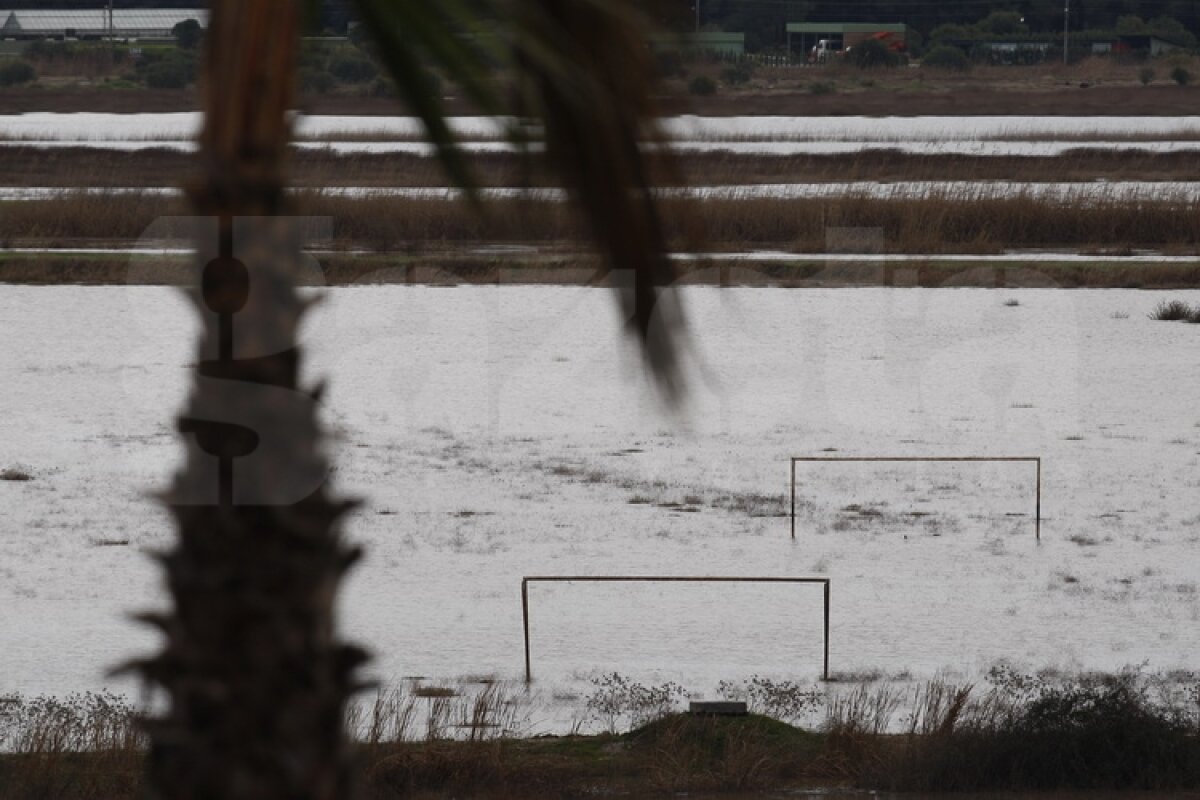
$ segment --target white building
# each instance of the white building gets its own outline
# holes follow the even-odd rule
[[[177,24],[190,19],[195,20],[203,27],[207,27],[208,11],[201,9],[118,9],[111,12],[105,9],[83,10],[35,10],[18,9],[10,11],[0,10],[0,39],[99,39],[111,36],[118,39],[164,39],[172,37],[172,30]]]

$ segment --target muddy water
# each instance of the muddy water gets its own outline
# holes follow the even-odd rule
[[[1200,791],[1119,791],[1113,792],[1077,791],[1024,792],[942,793],[900,793],[857,790],[812,788],[808,789],[773,790],[748,793],[722,794],[689,793],[685,796],[693,799],[718,798],[725,800],[766,800],[770,798],[811,798],[815,800],[1200,800]]]

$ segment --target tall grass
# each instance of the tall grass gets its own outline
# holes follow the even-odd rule
[[[818,733],[760,715],[727,719],[674,714],[680,694],[672,685],[645,688],[627,679],[598,681],[592,696],[633,730],[596,736],[530,737],[531,698],[505,682],[469,680],[433,687],[411,682],[366,696],[348,709],[346,721],[366,797],[433,796],[523,797],[654,790],[667,792],[780,788],[834,782],[896,791],[1105,790],[1136,789],[1164,791],[1200,788],[1200,677],[1194,674],[1152,675],[1138,671],[1048,679],[997,666],[982,685],[938,679],[915,685],[878,681],[822,689],[760,678],[724,685],[724,694],[743,696],[762,709],[801,717],[819,703],[826,717]],[[0,800],[122,800],[139,796],[145,745],[135,710],[123,699],[103,693],[56,698],[0,698]]]
[[[347,708],[346,729],[351,740],[371,748],[402,743],[443,740],[482,741],[519,736],[527,730],[530,705],[509,683],[489,679],[480,681],[460,682],[451,687],[426,687],[411,683],[379,690],[354,702]]]
[[[18,695],[0,699],[0,750],[8,754],[0,762],[0,798],[7,800],[67,797],[120,799],[134,797],[140,782],[141,764],[146,741],[134,709],[124,698],[107,693],[83,693],[60,698],[45,696],[29,698]]]
[[[1028,677],[1002,673],[987,690],[935,681],[916,690],[914,707],[905,734],[855,743],[855,781],[876,788],[912,791],[1099,789],[1175,789],[1200,787],[1200,743],[1195,715],[1187,706],[1154,691],[1160,680],[1131,669],[1116,675],[1086,675],[1054,683],[1031,681]]]
[[[1200,313],[1200,309],[1194,309],[1184,301],[1176,300],[1160,302],[1149,316],[1152,319],[1160,321],[1192,321],[1193,317]]]
[[[1193,223],[1200,213],[1200,201],[1126,201],[1116,198],[1064,202],[1025,195],[1002,198],[974,198],[947,193],[905,200],[852,195],[833,198],[664,200],[662,205],[668,231],[674,247],[702,241],[714,249],[742,249],[768,246],[804,252],[825,252],[829,228],[881,228],[886,251],[901,253],[992,253],[1015,247],[1125,248],[1148,247],[1194,250],[1200,246],[1200,228]],[[581,224],[562,203],[532,199],[489,202],[485,216],[475,215],[464,201],[397,197],[342,197],[302,190],[296,197],[297,214],[333,219],[333,245],[388,251],[403,251],[435,246],[490,242],[582,242],[585,234]],[[129,195],[104,197],[69,191],[57,197],[0,204],[0,243],[36,242],[54,244],[88,241],[132,241],[156,219],[182,212],[179,199]]]

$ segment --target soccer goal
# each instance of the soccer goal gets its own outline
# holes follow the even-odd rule
[[[553,582],[557,583],[576,582],[653,582],[668,583],[677,582],[700,583],[766,583],[823,584],[823,661],[822,680],[829,681],[830,597],[830,579],[818,577],[753,577],[671,576],[527,576],[521,579],[521,596],[524,634],[525,680],[527,684],[532,682],[530,634],[529,597],[529,584],[537,582]]]
[[[796,538],[797,463],[812,462],[973,462],[1021,462],[1034,464],[1036,468],[1035,487],[1035,538],[1040,543],[1041,502],[1042,496],[1042,458],[1037,456],[939,456],[919,457],[879,456],[862,457],[840,456],[791,457],[791,476],[790,480],[791,494],[791,539]]]

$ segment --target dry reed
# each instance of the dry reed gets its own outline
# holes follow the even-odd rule
[[[853,194],[836,198],[664,200],[662,204],[670,239],[676,245],[703,240],[713,250],[775,247],[800,252],[825,253],[830,228],[862,228],[881,231],[884,250],[899,253],[989,253],[1011,248],[1169,248],[1184,250],[1200,247],[1200,229],[1193,223],[1200,211],[1200,201],[1130,201],[1117,198],[1061,201],[1023,194],[1001,198],[977,198],[949,193],[910,199],[892,199]],[[478,217],[464,201],[380,196],[346,197],[301,190],[297,197],[298,214],[332,219],[333,245],[383,251],[412,251],[438,245],[503,242],[555,243],[583,241],[583,228],[562,203],[532,199],[487,202],[487,214]],[[133,241],[154,221],[181,213],[181,202],[173,198],[126,194],[111,196],[66,192],[49,198],[0,204],[0,242],[51,245],[89,240],[113,243]]]

